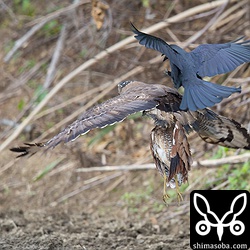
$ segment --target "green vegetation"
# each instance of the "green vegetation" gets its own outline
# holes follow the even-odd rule
[[[3,47],[4,49],[5,54],[7,54],[13,47],[15,43],[15,41],[11,40],[10,40],[6,43],[5,43]]]
[[[47,38],[48,38],[59,33],[61,29],[62,25],[56,20],[53,20],[45,24],[41,30],[42,34]]]
[[[250,184],[249,180],[250,170],[250,161],[246,161],[245,163],[233,164],[228,163],[214,169],[214,172],[213,172],[207,176],[204,176],[203,183],[204,183],[202,188],[207,189],[211,189],[223,183],[226,184],[221,187],[221,189],[233,190],[237,189],[242,190],[250,190]],[[212,159],[218,159],[226,157],[231,156],[235,153],[234,149],[227,148],[219,146],[217,151],[216,152],[211,158]]]
[[[248,161],[241,166],[239,165],[241,164],[236,165],[236,168],[232,170],[230,175],[228,177],[229,182],[228,189],[232,189],[232,190],[236,189],[241,190],[246,190],[250,191],[250,184],[249,180],[250,172],[250,162]]]
[[[18,106],[17,106],[19,111],[22,111],[25,105],[25,103],[24,99],[21,99],[18,104]]]
[[[88,51],[86,50],[88,49],[84,48],[80,51],[80,56],[81,58],[85,58],[85,56],[86,56]]]
[[[34,16],[35,14],[35,6],[33,5],[31,0],[14,0],[14,7],[15,11],[19,14],[21,14],[29,16]]]
[[[46,89],[44,89],[43,85],[37,85],[39,86],[35,89],[34,96],[37,104],[38,103],[39,103],[44,99],[48,92]]]
[[[47,165],[44,169],[37,174],[33,179],[33,181],[37,181],[41,179],[45,176],[59,164],[64,158],[63,158],[56,160]]]
[[[218,150],[216,152],[212,157],[211,159],[219,159],[225,157],[227,154],[228,153],[230,152],[230,149],[225,147],[219,146],[218,145]]]
[[[147,0],[142,0],[142,3],[143,7],[148,8],[150,6],[149,3],[151,1]]]
[[[32,68],[36,65],[36,60],[32,59],[31,59],[27,61],[22,66],[18,68],[19,73],[23,73],[28,70]]]

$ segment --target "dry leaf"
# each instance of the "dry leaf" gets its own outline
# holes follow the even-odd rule
[[[109,6],[100,1],[96,0],[92,0],[92,9],[91,14],[96,24],[97,30],[99,30],[102,26],[104,21],[106,10],[109,9]]]

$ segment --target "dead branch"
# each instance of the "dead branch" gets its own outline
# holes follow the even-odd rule
[[[186,41],[184,47],[186,47],[190,44],[196,40],[206,32],[216,21],[218,19],[225,8],[227,6],[228,2],[225,2],[225,3],[218,7],[218,11],[216,12],[214,17],[211,19],[210,20],[201,30],[197,32]]]
[[[74,171],[76,172],[82,172],[87,173],[85,172],[90,172],[105,171],[103,172],[110,171],[135,171],[155,169],[155,164],[151,163],[153,164],[148,164],[136,165],[138,164],[129,165],[111,166],[103,166],[97,167],[83,168],[79,168]]]
[[[250,159],[250,153],[246,153],[241,155],[231,156],[219,159],[215,159],[199,161],[194,161],[192,165],[192,167],[196,168],[199,167],[216,167],[225,164],[236,164],[245,162]],[[133,171],[144,170],[155,169],[155,164],[146,164],[140,165],[134,164],[132,165],[111,166],[92,167],[90,168],[79,168],[74,171],[79,172],[85,172],[104,171]]]
[[[223,12],[210,28],[211,31],[213,31],[217,29],[221,26],[228,22],[228,18],[231,19],[232,17],[233,16],[238,15],[238,13],[242,11],[239,11],[236,13],[232,13],[235,11],[240,8],[248,2],[247,0],[243,0],[245,1],[240,1],[224,12]],[[232,15],[230,15],[231,13]],[[241,14],[242,16],[242,13]]]
[[[11,9],[12,8],[10,8],[1,0],[0,3],[0,4],[2,7],[9,15],[15,22],[16,24],[18,22],[17,18],[14,13]]]
[[[66,36],[66,25],[65,23],[62,27],[59,38],[58,39],[53,56],[52,57],[50,65],[48,69],[46,79],[43,86],[44,86],[44,89],[48,89],[49,88],[51,84],[54,79],[56,68],[58,62],[60,58],[62,50],[63,50],[64,43]]]
[[[73,97],[57,105],[47,109],[39,113],[34,117],[33,121],[37,120],[49,114],[56,112],[56,111],[74,103],[83,100],[87,100],[91,97],[95,95],[97,93],[104,90],[107,86],[105,83],[97,87],[91,89],[79,95]]]
[[[40,69],[42,65],[48,61],[48,59],[44,59],[39,62],[27,72],[23,74],[17,79],[11,79],[13,83],[8,86],[0,95],[0,103],[4,102],[5,101],[13,95],[20,89],[20,87],[27,83],[27,81],[28,81],[37,74],[38,70]]]
[[[77,116],[86,110],[101,99],[114,88],[116,87],[117,83],[118,83],[127,79],[131,77],[136,74],[138,74],[144,70],[144,68],[140,66],[139,66],[131,70],[118,78],[112,81],[107,82],[103,84],[84,93],[74,97],[58,105],[44,111],[35,116],[33,120],[34,121],[43,117],[47,115],[72,103],[81,100],[87,100],[89,96],[90,97],[91,97],[98,92],[103,91],[104,91],[89,102],[85,105],[73,113],[70,117],[66,118],[52,128],[48,131],[47,131],[38,138],[35,140],[40,140],[47,137],[48,134],[52,133],[64,125],[71,120],[75,119]],[[155,58],[154,58],[149,61],[149,64],[158,62],[159,60],[155,60]]]
[[[27,24],[28,27],[35,25],[41,22],[46,21],[48,22],[58,17],[74,10],[78,7],[84,4],[90,3],[92,1],[88,0],[81,0],[77,1],[73,1],[73,4],[72,4],[68,6],[55,11],[52,13],[47,14],[47,15],[36,19],[32,21]]]
[[[82,192],[86,190],[91,188],[109,181],[122,175],[122,173],[114,173],[116,174],[107,175],[109,176],[105,175],[103,177],[103,175],[92,178],[91,178],[89,182],[87,181],[85,181],[86,185],[84,185],[81,187],[69,193],[64,195],[56,201],[53,202],[49,205],[53,207],[58,205],[59,203],[63,202],[68,199],[73,197],[73,196],[77,195]],[[97,180],[95,179],[98,178]]]
[[[47,21],[45,19],[44,21],[39,23],[33,27],[22,37],[16,41],[14,46],[8,53],[4,58],[4,62],[8,62],[17,50],[32,36],[40,29],[42,28]]]

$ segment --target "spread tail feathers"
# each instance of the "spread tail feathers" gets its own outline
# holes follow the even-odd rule
[[[213,83],[205,81],[199,79],[195,84],[187,84],[187,86],[185,86],[185,90],[183,98],[180,107],[181,110],[187,110],[195,111],[199,109],[203,109],[207,107],[211,107],[215,105],[217,103],[221,102],[223,98],[227,98],[228,97],[233,93],[237,92],[241,92],[241,88],[223,86]]]

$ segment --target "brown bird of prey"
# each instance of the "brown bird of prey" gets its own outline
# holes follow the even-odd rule
[[[180,198],[181,198],[178,188],[182,183],[188,180],[188,172],[192,164],[190,149],[186,134],[194,130],[205,142],[216,144],[227,147],[250,149],[250,135],[246,129],[242,125],[235,121],[219,115],[208,109],[193,111],[186,111],[180,110],[180,105],[183,97],[174,89],[162,85],[154,84],[148,84],[136,81],[125,81],[118,84],[119,95],[106,101],[99,105],[95,106],[82,114],[80,118],[75,121],[66,128],[45,143],[28,144],[10,149],[11,151],[21,153],[18,157],[27,155],[31,155],[42,149],[48,149],[53,148],[62,142],[66,143],[75,139],[93,129],[100,128],[122,121],[129,115],[138,112],[142,112],[153,119],[155,123],[155,127],[151,133],[151,150],[157,169],[164,179],[164,201],[166,197],[166,185],[176,189]]]

